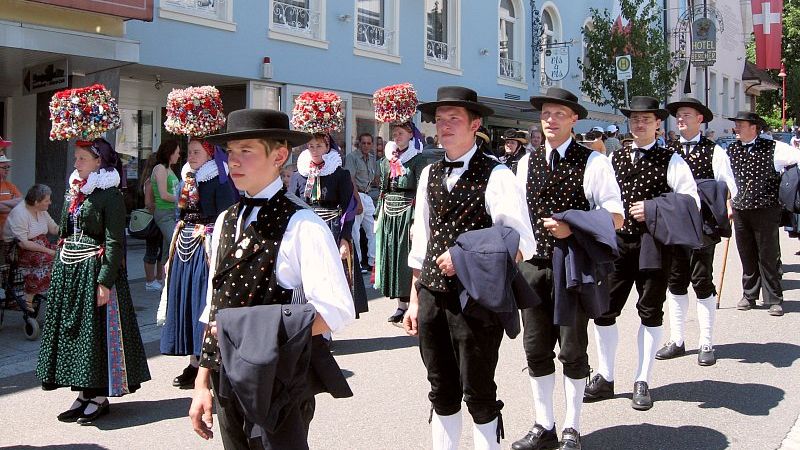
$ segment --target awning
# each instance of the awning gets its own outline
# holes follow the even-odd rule
[[[495,110],[495,116],[505,118],[529,121],[539,119],[538,111],[535,111],[529,101],[504,99],[488,97],[481,97],[479,96],[477,100]]]
[[[780,88],[780,86],[767,71],[759,68],[755,64],[745,61],[742,77],[743,83],[745,87],[745,94],[752,93],[759,94],[766,91],[776,90]]]

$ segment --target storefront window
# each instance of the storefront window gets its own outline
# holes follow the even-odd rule
[[[120,109],[120,114],[121,124],[116,133],[116,150],[120,154],[127,179],[127,189],[125,197],[126,207],[128,212],[136,208],[143,207],[144,203],[143,194],[139,188],[141,176],[147,176],[142,173],[147,159],[153,151],[153,140],[154,112],[150,110]]]

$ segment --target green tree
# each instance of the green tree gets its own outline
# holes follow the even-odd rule
[[[622,17],[628,20],[628,25],[624,27],[617,26],[607,9],[590,8],[591,24],[582,30],[583,38],[586,43],[584,59],[578,59],[578,67],[584,74],[580,89],[595,103],[601,106],[610,105],[616,108],[624,106],[624,86],[616,77],[616,57],[627,54],[632,56],[633,77],[628,83],[629,96],[646,95],[664,98],[674,91],[681,68],[673,64],[675,53],[671,52],[664,38],[662,18],[662,10],[656,0],[620,0]]]

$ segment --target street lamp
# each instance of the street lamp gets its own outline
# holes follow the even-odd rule
[[[785,70],[785,66],[782,62],[780,71],[778,75],[782,80],[782,131],[786,131],[786,80],[787,74]]]

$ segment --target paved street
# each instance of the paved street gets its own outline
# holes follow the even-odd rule
[[[638,323],[632,303],[626,307],[620,325],[621,344],[617,359],[617,396],[612,400],[585,406],[582,418],[583,446],[588,449],[761,449],[800,448],[797,438],[785,440],[800,413],[800,390],[797,386],[800,344],[800,256],[794,256],[800,244],[782,234],[786,316],[779,318],[769,317],[765,309],[737,312],[741,271],[735,247],[731,242],[728,270],[715,335],[718,364],[703,369],[696,364],[696,326],[694,305],[690,309],[687,331],[687,356],[673,361],[658,361],[651,389],[656,406],[648,412],[637,412],[629,406],[636,361],[635,335]],[[153,377],[138,393],[112,401],[112,413],[94,426],[85,427],[57,422],[54,415],[66,408],[74,397],[70,391],[42,392],[33,374],[39,342],[24,341],[17,313],[8,313],[0,337],[0,448],[84,448],[137,449],[222,448],[219,438],[206,443],[192,433],[187,417],[191,391],[173,389],[170,381],[185,366],[186,358],[159,356],[158,347],[159,330],[154,326],[157,293],[145,292],[141,271],[141,248],[130,250],[131,284]],[[404,449],[429,447],[427,384],[414,339],[384,322],[395,306],[385,298],[372,298],[369,312],[344,332],[335,336],[334,351],[354,390],[355,397],[338,401],[320,395],[310,437],[312,449]],[[532,401],[520,338],[503,342],[497,376],[505,426],[504,449],[526,432],[532,421]],[[556,418],[559,423],[564,415],[562,382],[558,379],[556,391]],[[463,448],[471,448],[471,423],[465,410]],[[722,246],[718,247],[716,268],[721,268]],[[590,332],[590,361],[594,361],[594,343]]]

